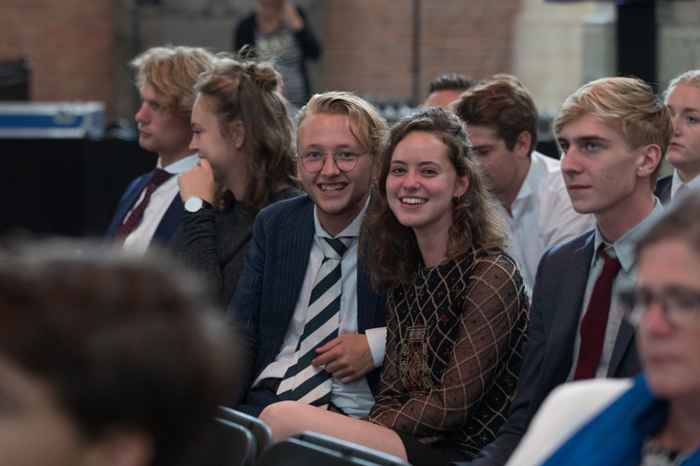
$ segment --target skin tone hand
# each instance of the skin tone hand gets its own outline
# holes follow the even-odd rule
[[[325,364],[325,370],[341,381],[341,383],[349,383],[357,380],[366,375],[374,369],[374,363],[367,338],[364,334],[342,334],[336,338],[316,350],[320,355],[312,361],[312,365],[317,367]]]
[[[214,180],[213,172],[210,164],[208,160],[200,158],[196,166],[178,176],[178,183],[181,197],[183,202],[193,196],[198,197],[207,202],[213,203],[216,190],[218,186]]]
[[[290,27],[294,32],[297,32],[304,28],[304,22],[293,3],[289,1],[287,1],[284,8],[283,19]]]

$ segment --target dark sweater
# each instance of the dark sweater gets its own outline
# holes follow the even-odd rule
[[[167,248],[174,252],[181,263],[189,269],[198,272],[209,287],[216,303],[224,310],[231,300],[244,267],[244,260],[247,255],[252,234],[253,223],[248,220],[243,210],[244,202],[235,202],[231,208],[223,213],[208,209],[201,209],[194,213],[185,211],[182,222],[174,234]],[[298,196],[304,194],[297,189],[290,187],[272,195],[271,203]]]

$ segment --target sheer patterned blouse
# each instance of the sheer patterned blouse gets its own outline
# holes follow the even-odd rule
[[[434,437],[440,444],[461,450],[467,457],[475,457],[484,446],[492,441],[507,417],[522,362],[521,348],[525,340],[529,311],[529,301],[518,269],[511,258],[504,254],[473,254],[463,259],[444,263],[431,268],[421,267],[414,284],[398,286],[389,296],[387,302],[387,345],[378,398],[366,420],[415,437]]]

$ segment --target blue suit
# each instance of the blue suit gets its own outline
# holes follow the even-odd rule
[[[134,207],[141,194],[145,188],[153,172],[149,172],[133,180],[126,189],[119,202],[109,228],[105,236],[105,240],[112,240],[114,237],[119,226],[121,226],[130,210]],[[184,206],[180,196],[176,195],[161,220],[151,240],[151,244],[156,243],[163,247],[167,245],[183,218]]]
[[[230,405],[250,414],[258,415],[264,407],[279,400],[272,390],[249,390],[259,375],[278,355],[301,291],[315,233],[314,216],[314,202],[307,196],[301,196],[273,204],[262,210],[255,220],[249,254],[235,294],[226,314],[226,320],[236,325],[246,346],[247,355],[242,362],[242,371]],[[373,292],[366,262],[360,253],[357,276],[358,333],[364,333],[366,329],[386,326],[385,297]],[[367,375],[367,382],[375,396],[378,388],[380,368]]]
[[[515,396],[508,419],[493,442],[483,449],[479,457],[468,464],[472,466],[493,465],[503,465],[517,445],[533,417],[548,394],[557,386],[565,382],[571,370],[575,342],[589,273],[594,252],[595,231],[591,230],[568,242],[554,247],[546,252],[539,263],[530,311],[529,341],[523,345],[524,358]],[[641,369],[634,340],[634,328],[624,320],[620,327],[611,358],[607,376],[618,378],[635,376]]]

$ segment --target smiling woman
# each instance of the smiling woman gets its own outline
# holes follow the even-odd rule
[[[194,135],[189,148],[198,151],[200,159],[198,165],[178,178],[181,196],[185,204],[185,215],[169,246],[186,266],[204,275],[218,303],[224,308],[229,303],[236,289],[252,235],[253,222],[259,211],[271,203],[300,195],[295,179],[292,127],[287,111],[288,103],[280,92],[280,77],[270,64],[236,60],[220,55],[215,60],[212,68],[201,76],[195,87],[198,93],[192,112],[192,127]]]
[[[276,440],[303,430],[315,431],[378,449],[408,460],[412,465],[445,465],[450,462],[473,459],[494,436],[506,417],[515,389],[528,317],[528,301],[518,268],[504,250],[506,243],[504,221],[498,203],[485,188],[472,156],[464,125],[455,116],[440,108],[428,108],[397,122],[380,156],[378,184],[381,197],[379,209],[367,219],[365,240],[373,283],[387,287],[387,340],[379,393],[368,417],[358,420],[291,401],[272,404],[260,415],[271,427]],[[325,166],[331,163],[327,152]]]

